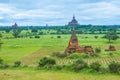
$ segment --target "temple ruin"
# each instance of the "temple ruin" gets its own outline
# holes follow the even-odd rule
[[[83,49],[79,46],[78,39],[76,35],[75,30],[73,28],[72,33],[68,46],[65,51],[66,54],[75,53],[73,52],[83,53]]]
[[[116,51],[116,50],[115,46],[111,45],[110,45],[108,49],[105,49],[105,51]]]
[[[18,26],[16,22],[13,26],[12,24],[12,28],[18,28]]]
[[[75,18],[75,16],[73,16],[73,19],[68,23],[69,24],[65,26],[72,26],[72,27],[76,26],[80,26],[78,22]]]

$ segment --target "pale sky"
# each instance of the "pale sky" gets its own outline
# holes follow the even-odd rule
[[[68,24],[68,22],[72,20],[73,15],[75,15],[77,20],[78,20],[79,24],[85,24],[102,25],[109,25],[113,24],[120,25],[120,0],[0,0],[0,26],[7,25],[11,26],[13,24],[16,22],[19,25],[27,26],[28,25],[47,25],[45,24],[52,25],[63,25]]]

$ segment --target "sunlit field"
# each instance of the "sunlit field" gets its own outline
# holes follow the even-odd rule
[[[57,35],[42,35],[39,39],[31,38],[33,39],[27,38],[10,39],[4,39],[2,40],[4,44],[3,44],[0,54],[1,58],[3,58],[6,64],[7,63],[12,63],[18,60],[23,61],[21,60],[26,60],[22,62],[25,63],[25,62],[30,64],[34,64],[31,62],[35,62],[34,63],[42,57],[51,55],[54,52],[64,52],[64,50],[65,50],[67,46],[71,35],[61,35],[60,34],[61,38],[57,38]],[[107,52],[103,51],[109,47],[108,40],[106,39],[102,39],[100,38],[104,35],[98,35],[100,34],[96,35],[100,37],[97,39],[94,38],[95,35],[81,34],[77,35],[78,37],[80,46],[90,45],[91,46],[94,48],[99,47],[102,49],[102,53],[104,54]],[[114,53],[120,54],[119,53],[120,47],[119,43],[120,41],[119,39],[115,41],[114,40],[112,44],[117,48],[117,52]],[[89,37],[87,38],[84,37]],[[51,38],[52,37],[54,38]]]
[[[25,69],[23,70],[0,70],[0,79],[3,80],[119,80],[120,78],[120,76],[119,75],[111,74],[97,74],[93,73],[89,74],[91,73],[87,73],[81,72],[81,73],[65,72],[51,71],[37,70]]]
[[[41,80],[78,80],[76,79],[85,80],[119,80],[119,75],[113,74],[99,74],[91,73],[91,74],[83,71],[83,72],[76,73],[74,72],[60,71],[40,70],[32,69],[36,67],[33,66],[37,66],[40,59],[45,56],[51,56],[53,52],[64,52],[67,46],[71,35],[59,35],[62,38],[57,38],[58,35],[46,35],[41,35],[39,39],[31,38],[20,38],[6,39],[2,39],[3,43],[0,53],[0,57],[4,60],[4,63],[11,65],[16,61],[21,61],[23,66],[26,65],[31,66],[31,68],[25,68],[23,67],[15,69],[9,68],[4,70],[0,70],[0,79],[3,80]],[[98,59],[98,58],[85,59],[83,60],[88,61],[88,63],[96,61],[102,61],[106,59],[107,60],[108,56],[107,56],[109,52],[107,52],[103,51],[109,47],[108,40],[106,39],[102,39],[103,34],[77,34],[80,46],[84,46],[89,45],[93,47],[94,48],[98,47],[102,49],[101,56],[103,57],[99,60]],[[116,47],[117,51],[113,52],[114,53],[114,57],[119,57],[120,45],[120,39],[117,40],[110,43]],[[56,57],[57,64],[69,64],[69,60],[65,61],[67,59],[57,59]],[[99,37],[96,39],[93,37],[97,35]],[[105,64],[104,63],[100,62],[103,64]],[[108,62],[104,62],[106,63]]]

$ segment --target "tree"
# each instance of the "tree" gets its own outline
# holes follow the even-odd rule
[[[6,31],[4,32],[8,33],[12,30],[8,28],[4,30]]]
[[[104,38],[108,39],[109,44],[110,43],[112,39],[113,40],[117,40],[119,37],[116,32],[107,32],[109,33],[105,34]]]
[[[38,30],[36,29],[32,29],[32,32],[38,32]]]
[[[19,33],[20,35],[21,30],[19,29],[13,29],[13,36],[16,38],[18,38]]]

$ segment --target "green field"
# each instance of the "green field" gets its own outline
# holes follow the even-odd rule
[[[120,76],[119,75],[109,74],[94,74],[80,73],[64,72],[47,71],[45,71],[41,70],[43,71],[37,70],[0,70],[0,80],[120,80]]]
[[[0,56],[4,61],[4,63],[11,65],[16,61],[21,61],[23,66],[24,65],[32,66],[37,66],[37,64],[41,57],[48,56],[52,55],[53,52],[64,52],[64,51],[67,46],[71,35],[61,35],[60,34],[61,38],[57,38],[58,35],[42,35],[39,39],[31,38],[26,38],[8,39],[2,39],[3,43],[2,48],[0,52]],[[104,74],[106,75],[100,74],[93,74],[81,72],[80,73],[68,72],[64,72],[46,71],[41,70],[25,69],[9,69],[5,70],[0,70],[0,80],[119,80],[120,77],[117,75],[113,74]],[[78,37],[80,46],[84,46],[89,45],[93,47],[93,48],[100,47],[102,50],[101,55],[102,53],[102,57],[100,60],[108,58],[107,56],[109,52],[107,52],[103,51],[109,47],[108,40],[104,39],[102,39],[100,38],[104,35],[102,34],[96,34],[98,37],[98,39],[95,39],[93,34],[79,34],[77,35]],[[114,54],[114,57],[118,57],[120,54],[120,39],[119,39],[115,41],[112,41],[112,45],[113,45],[116,47],[117,51],[112,53]],[[59,64],[65,64],[64,61],[64,60],[61,59],[61,60],[57,59]],[[99,59],[97,58],[93,59],[89,59],[89,61],[93,61]],[[59,62],[59,61],[62,61],[63,62]],[[84,38],[87,37],[89,38]],[[118,62],[120,61],[119,59]],[[52,37],[54,38],[51,38]]]

